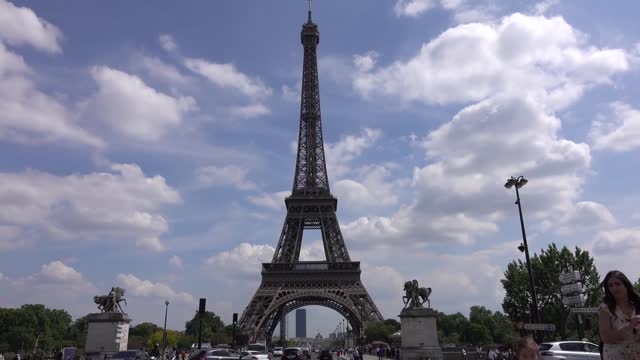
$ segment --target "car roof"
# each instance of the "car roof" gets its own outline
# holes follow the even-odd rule
[[[585,341],[576,340],[574,341],[561,341],[545,342],[540,344],[549,344],[554,345],[558,344],[571,343],[580,343],[589,344],[597,346],[599,346],[591,342]]]

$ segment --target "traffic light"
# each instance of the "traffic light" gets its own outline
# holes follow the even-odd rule
[[[234,327],[236,327],[238,323],[238,315],[237,313],[233,313],[233,323],[232,323]]]

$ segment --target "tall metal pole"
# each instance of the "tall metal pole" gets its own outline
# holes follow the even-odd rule
[[[529,252],[526,236],[525,228],[524,224],[522,211],[518,188],[517,183],[515,187],[516,190],[517,200],[516,202],[518,206],[522,235],[523,239],[523,243],[525,250],[526,266],[527,266],[532,303],[531,307],[532,315],[532,323],[539,323],[540,321],[537,302],[537,298],[535,289],[533,273],[531,268]]]
[[[163,328],[163,343],[162,360],[166,360],[166,348],[167,338],[166,331],[167,317],[169,301],[168,300],[164,302],[166,306],[165,309],[164,330]]]

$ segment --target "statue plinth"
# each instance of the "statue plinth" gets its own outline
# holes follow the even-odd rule
[[[438,341],[436,311],[430,308],[414,307],[402,310],[399,316],[401,320],[402,337],[401,350],[401,360],[422,360],[426,359],[437,360],[442,360],[443,356],[441,348]]]
[[[119,312],[105,312],[101,313],[94,313],[87,316],[88,325],[87,336],[85,346],[85,355],[86,359],[103,359],[105,354],[111,354],[120,351],[127,350],[130,319],[127,314]]]

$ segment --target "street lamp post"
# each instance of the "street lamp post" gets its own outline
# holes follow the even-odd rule
[[[167,317],[169,301],[167,299],[165,302],[165,317],[164,321],[163,338],[163,343],[162,360],[166,360],[166,346],[167,340],[166,329]]]
[[[346,348],[346,338],[345,319],[342,319],[342,326],[343,336],[342,345],[343,349]]]
[[[525,229],[522,212],[521,203],[519,195],[519,189],[528,183],[528,180],[521,176],[515,178],[512,176],[507,181],[504,186],[509,189],[515,185],[516,197],[517,199],[515,203],[518,205],[519,215],[521,227],[523,242],[518,248],[520,251],[525,253],[526,263],[532,302],[531,306],[532,320],[533,323],[539,323],[540,321],[539,315],[533,274],[531,266]]]

